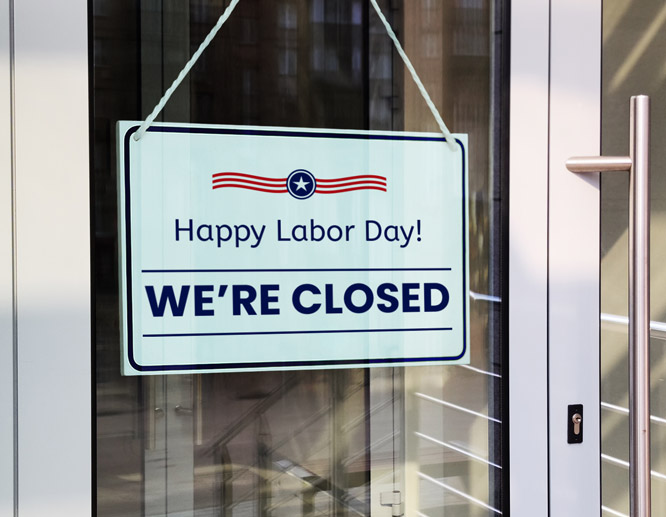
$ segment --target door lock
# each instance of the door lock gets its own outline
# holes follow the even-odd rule
[[[580,429],[582,420],[582,416],[578,413],[575,413],[572,418],[572,421],[574,425],[574,435],[579,435],[580,433]]]
[[[568,405],[568,443],[572,444],[583,443],[583,404]]]

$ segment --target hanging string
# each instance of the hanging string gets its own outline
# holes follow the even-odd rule
[[[389,36],[393,42],[398,53],[402,59],[406,67],[409,71],[414,82],[417,86],[422,96],[435,119],[442,133],[446,139],[451,149],[455,150],[456,148],[453,136],[444,122],[439,112],[430,97],[411,62],[402,47],[390,24],[389,24],[376,0],[370,0],[370,1],[383,24]]]
[[[141,125],[138,131],[134,134],[133,138],[138,141],[152,124],[155,119],[165,106],[171,96],[189,72],[203,52],[207,47],[230,16],[240,0],[232,0],[209,33],[203,41],[168,89],[150,114]]]
[[[230,16],[240,0],[232,0],[209,33],[168,89],[150,114],[135,133],[133,137],[137,142],[142,137],[169,100],[171,96],[189,72],[203,52],[214,38],[220,29]],[[437,123],[441,132],[452,150],[456,150],[454,139],[433,102],[394,32],[382,11],[376,0],[370,0],[375,10],[411,76]]]

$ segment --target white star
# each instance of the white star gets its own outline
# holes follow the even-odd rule
[[[294,183],[296,185],[296,189],[297,191],[303,189],[307,191],[307,185],[309,185],[309,182],[306,182],[304,181],[302,175],[297,182],[296,180]]]

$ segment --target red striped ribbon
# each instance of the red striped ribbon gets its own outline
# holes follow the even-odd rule
[[[212,175],[212,189],[227,188],[238,188],[270,193],[287,193],[286,178],[273,178],[243,173],[231,172],[220,172]],[[368,190],[387,191],[387,180],[385,176],[367,174],[369,175],[357,175],[333,179],[316,179],[316,188],[315,193],[324,194],[331,194],[362,190]]]

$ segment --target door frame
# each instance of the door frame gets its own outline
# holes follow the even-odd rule
[[[600,155],[601,57],[601,0],[575,2],[568,0],[517,0],[512,3],[511,69],[510,216],[509,328],[510,422],[510,515],[568,517],[599,515],[601,511],[600,489],[599,296],[600,191],[598,174],[580,177],[566,171],[565,160],[572,155]],[[584,443],[567,444],[567,405],[584,404]]]
[[[11,349],[12,381],[2,376],[0,393],[11,393],[13,413],[10,457],[14,458],[11,479],[2,478],[3,500],[0,506],[13,507],[13,515],[86,515],[92,511],[92,467],[93,401],[91,395],[92,362],[91,357],[91,314],[88,68],[88,1],[48,2],[37,0],[2,0],[2,34],[8,36],[7,65],[1,72],[9,76],[9,92],[2,88],[3,100],[9,109],[10,133],[0,149],[2,162],[10,165],[10,187],[3,181],[2,193],[11,192],[11,228],[6,228],[2,217],[0,248],[12,255],[11,290],[2,292],[3,300],[11,292],[11,310],[11,337],[6,341],[3,327],[2,354]],[[11,496],[5,495],[4,487],[12,487]],[[2,442],[3,453],[9,444]]]
[[[550,510],[552,515],[599,515],[601,511],[600,383],[600,174],[584,175],[573,174],[566,169],[565,162],[570,156],[597,156],[601,154],[601,76],[602,0],[594,0],[577,5],[572,2],[561,2],[551,13],[550,145],[549,194],[549,361]],[[567,444],[568,404],[584,404],[584,443],[572,445]]]
[[[509,180],[509,421],[510,514],[515,517],[548,515],[548,375],[547,337],[548,325],[547,301],[548,291],[548,125],[550,0],[516,0],[511,7],[511,38]],[[511,423],[523,421],[529,414],[530,425],[516,425]]]
[[[16,409],[14,398],[14,331],[13,246],[13,162],[12,157],[11,78],[10,25],[9,0],[0,0],[0,100],[0,119],[1,123],[0,128],[0,407],[4,408],[4,417],[0,419],[0,458],[7,459],[0,462],[0,515],[10,515],[14,510],[14,426]]]
[[[15,457],[11,472],[6,461],[0,473],[0,508],[13,507],[19,515],[83,515],[93,511],[94,400],[91,385],[93,363],[90,260],[89,123],[89,76],[88,1],[82,0],[56,3],[37,0],[0,0],[3,63],[0,79],[5,124],[0,148],[1,170],[3,215],[0,228],[0,281],[4,311],[0,324],[0,335],[11,347],[2,346],[0,389],[5,407],[14,407],[11,430],[6,424],[0,431],[0,450]],[[579,178],[566,171],[563,161],[572,154],[599,155],[601,0],[580,3],[572,0],[515,0],[511,6],[509,287],[509,374],[510,514],[516,517],[594,515],[600,513],[599,382],[599,251],[598,242],[599,196],[597,178]],[[585,404],[585,442],[579,446],[566,444],[566,404]],[[577,282],[571,271],[582,271],[594,281]]]

